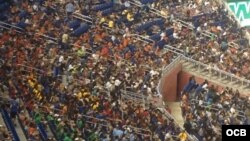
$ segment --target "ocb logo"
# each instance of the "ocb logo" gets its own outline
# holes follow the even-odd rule
[[[246,136],[246,129],[227,129],[226,131],[226,135],[229,136]]]

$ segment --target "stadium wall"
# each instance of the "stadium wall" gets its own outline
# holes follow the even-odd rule
[[[182,68],[182,66],[183,65],[179,64],[175,67],[169,72],[163,76],[161,80],[162,86],[160,89],[160,91],[162,95],[164,101],[176,101],[177,99],[177,95],[178,89],[177,91],[178,81],[178,76],[180,75],[177,75],[181,72]]]
[[[163,76],[162,81],[163,84],[160,91],[163,97],[164,102],[165,101],[172,102],[178,101],[180,96],[181,92],[186,84],[188,83],[189,79],[189,78],[193,75],[188,72],[182,71],[182,65],[180,64],[174,68],[167,74]],[[219,92],[223,90],[223,87],[211,82],[211,81],[208,80],[209,84],[209,86],[213,85],[218,88]],[[195,76],[195,79],[197,83],[201,83],[205,81],[205,79],[197,76]]]

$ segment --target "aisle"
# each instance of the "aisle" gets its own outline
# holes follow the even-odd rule
[[[180,104],[180,102],[167,102],[167,105],[170,107],[171,111],[171,115],[175,118],[176,122],[178,122],[181,127],[183,127],[184,121],[182,115]]]

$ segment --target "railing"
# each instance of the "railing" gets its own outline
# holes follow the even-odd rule
[[[126,91],[122,90],[120,90],[124,93],[122,94],[125,95],[126,95],[130,97],[129,101],[130,100],[133,100],[133,102],[136,102],[140,104],[142,103],[146,103],[145,98],[146,100],[146,97],[142,95],[138,94],[135,95],[134,93]],[[146,136],[150,136],[151,138],[152,134],[151,131],[144,129],[135,127],[128,125],[126,125],[130,128],[134,130],[135,134]],[[93,119],[101,122],[106,122],[107,124],[109,120],[114,121],[114,120],[117,121],[119,120],[104,118],[106,119],[100,119],[90,116],[80,114],[84,117],[89,119]],[[44,71],[39,69],[28,66],[21,64],[19,65],[25,68],[27,68],[40,72],[44,72]],[[92,124],[96,124],[95,122],[87,121],[85,122]],[[63,110],[53,108],[53,110],[60,111],[61,111]],[[99,125],[104,126],[108,126],[107,125],[99,123],[98,124]],[[73,80],[82,81],[79,79],[75,79]],[[55,79],[62,80],[61,78],[57,78]],[[38,73],[38,75],[42,75],[44,74]],[[145,102],[140,102],[140,100],[143,101]],[[42,108],[42,106],[38,106],[41,108]],[[124,94],[125,92],[127,93],[125,94]],[[29,72],[28,70],[27,72]],[[147,133],[144,133],[145,132]]]
[[[233,74],[217,69],[208,65],[204,64],[200,62],[184,56],[183,55],[181,56],[182,60],[192,63],[198,70],[199,71],[201,71],[206,70],[210,72],[208,73],[212,73],[216,75],[222,80],[222,79],[226,79],[230,81],[230,83],[240,83],[241,86],[245,88],[246,87],[250,87],[250,80],[247,80],[247,79],[236,76]]]
[[[137,40],[147,43],[153,42],[155,41],[147,37],[141,36],[143,35],[135,34],[131,34],[130,33],[131,37],[133,37]]]
[[[131,92],[126,90],[121,90],[121,99],[124,99],[132,101],[135,103],[142,104],[145,108],[147,103],[148,105],[147,97],[142,94],[138,93]]]
[[[183,50],[177,48],[169,45],[165,45],[165,48],[162,50],[172,51],[177,54],[180,55],[184,55],[185,54]]]
[[[80,12],[74,12],[73,14],[73,18],[74,17],[78,19],[80,19],[88,23],[93,24],[93,21],[91,17],[87,16],[84,15],[79,13]]]
[[[165,66],[162,70],[162,77],[164,75],[174,68],[175,68],[176,65],[178,65],[181,59],[181,56],[179,56],[173,60],[169,65]]]
[[[208,103],[209,102],[203,101],[202,100],[202,105],[198,105],[202,107],[203,107],[207,108],[205,107],[210,107],[212,109],[216,111],[219,111],[219,109],[217,105]],[[243,120],[247,118],[246,117],[243,111],[240,111],[236,109],[237,110],[235,110],[238,115],[236,116],[242,118]],[[191,102],[191,104],[196,104],[200,102],[200,100],[194,99],[192,99]]]
[[[153,13],[159,16],[165,18],[169,18],[166,16],[162,15],[160,11],[156,9],[152,8],[150,8],[151,13]],[[143,7],[143,4],[142,6],[141,2],[134,0],[129,0],[128,2],[132,5],[134,5],[138,7]]]
[[[178,19],[177,20],[173,20],[173,22],[178,23],[185,27],[189,28],[189,29],[193,30],[196,28],[190,23],[188,23],[182,20]],[[217,35],[213,33],[209,32],[205,30],[201,31],[199,31],[201,34],[205,36],[210,38],[215,37],[217,37]]]
[[[184,129],[183,126],[181,126],[177,121],[176,123],[177,120],[168,112],[167,112],[165,108],[158,108],[159,112],[160,110],[162,114],[166,116],[165,117],[169,119],[170,120],[174,119],[173,120],[176,126],[180,127],[180,129]],[[187,133],[188,137],[188,140],[191,141],[199,141],[196,137]]]
[[[168,47],[171,49],[174,49],[170,47]],[[173,65],[172,67],[174,67]],[[171,68],[170,66],[169,68]],[[178,58],[179,60],[179,57]],[[200,62],[199,61],[199,63],[200,63]],[[171,64],[170,63],[170,65],[171,65]],[[204,63],[204,65],[205,65],[205,64]],[[248,81],[248,83],[249,83],[249,82]]]
[[[19,32],[23,31],[23,29],[17,26],[10,24],[0,21],[0,23],[1,25],[6,27],[7,26],[11,27],[12,28],[20,30]]]
[[[195,27],[191,24],[179,19],[175,19],[173,22],[181,24],[183,26],[193,30],[194,28]],[[160,11],[154,8],[150,7],[150,12],[155,14],[164,18],[168,18],[168,16],[166,16],[162,15]],[[216,37],[218,36],[213,33],[206,31],[201,31],[200,33],[205,36],[212,38],[212,37]],[[140,4],[142,3],[136,0],[129,0],[129,3],[139,7],[141,7],[144,5]]]
[[[4,98],[1,94],[0,99],[0,108],[1,106],[0,112],[0,116],[2,116],[3,120],[4,121],[6,126],[13,141],[20,141],[20,139],[17,132],[12,120],[12,119],[9,114],[9,113],[5,107],[2,107],[2,103],[3,105],[10,102],[9,100],[10,100],[9,98],[5,97]]]
[[[194,30],[193,29],[195,28],[192,23],[189,23],[185,21],[178,19],[174,19],[173,22],[178,23],[179,23],[184,26],[189,28],[190,29]]]
[[[5,24],[2,24],[3,22],[0,23],[0,28],[7,29],[8,30],[15,29],[16,32],[21,33],[23,32],[18,30],[17,31],[14,27],[13,29],[12,27]]]
[[[250,81],[236,76],[227,72],[213,68],[211,68],[207,65],[184,56],[184,55],[179,54],[179,56],[173,61],[168,65],[162,69],[162,76],[163,76],[172,70],[177,65],[182,61],[187,61],[195,65],[198,70],[202,70],[203,69],[205,70],[209,68],[210,69],[209,71],[214,73],[219,74],[220,78],[220,79],[225,77],[231,80],[231,82],[241,82],[242,85],[248,85],[245,87],[249,87],[250,85]],[[175,121],[177,125],[182,128],[182,126],[181,126],[177,123],[175,118],[165,110],[166,109],[161,108],[161,111],[167,115],[167,117],[171,117]],[[157,89],[158,93],[161,94],[161,90],[163,86],[162,81],[162,79],[161,79],[158,84]],[[199,140],[196,137],[189,135],[189,139],[192,140]],[[243,113],[242,115],[242,111],[239,111],[239,116],[244,118],[245,117]]]

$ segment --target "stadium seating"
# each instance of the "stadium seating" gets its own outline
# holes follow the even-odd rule
[[[6,124],[8,129],[11,133],[12,137],[14,141],[20,141],[19,137],[18,136],[14,126],[8,113],[6,110],[7,109],[1,108],[1,114]]]
[[[83,34],[87,32],[89,28],[89,25],[88,25],[84,23],[85,24],[81,24],[78,28],[73,31],[72,36],[78,36],[78,37]]]
[[[113,2],[108,2],[103,4],[97,5],[96,4],[93,8],[93,10],[98,11],[104,11],[102,10],[107,9],[113,7]]]
[[[184,117],[186,120],[184,126],[189,133],[193,134],[200,140],[205,137],[206,138],[211,138],[209,139],[216,138],[220,140],[221,136],[220,132],[215,132],[213,128],[218,128],[215,130],[221,131],[221,125],[228,124],[247,124],[247,118],[245,114],[245,110],[250,105],[244,104],[241,101],[245,98],[240,97],[239,93],[227,90],[227,87],[223,92],[218,92],[213,85],[209,85],[209,82],[205,81],[205,83],[197,84],[193,76],[185,86],[183,90],[182,101],[182,110]],[[188,110],[186,109],[188,105],[192,108]],[[205,123],[207,117],[208,121],[209,119],[208,123]],[[203,115],[199,112],[204,112],[204,115]],[[188,118],[193,115],[192,119]],[[191,122],[192,126],[188,127]],[[201,134],[201,129],[204,134]],[[235,103],[240,104],[236,106]],[[204,116],[202,119],[199,117]],[[205,131],[204,126],[206,129]]]
[[[209,30],[206,26],[227,29],[234,26],[226,24],[231,20],[217,20],[218,14],[210,14],[193,15],[189,18],[183,18],[184,22],[192,22],[196,30],[190,27],[186,27],[175,21],[179,16],[174,15],[166,18],[150,12],[151,4],[157,6],[156,2],[165,2],[154,0],[141,0],[142,7],[124,4],[115,4],[110,1],[93,1],[94,5],[88,5],[91,9],[88,15],[75,14],[82,13],[82,5],[86,6],[85,1],[79,4],[76,11],[72,15],[65,14],[64,4],[53,2],[52,6],[46,1],[39,1],[38,10],[32,10],[33,16],[28,13],[28,9],[17,8],[17,12],[8,17],[8,3],[0,0],[0,10],[7,12],[0,13],[0,17],[8,22],[6,28],[10,30],[3,30],[0,42],[4,49],[0,50],[2,55],[0,59],[11,60],[3,65],[7,69],[1,69],[0,74],[7,77],[1,80],[6,86],[10,87],[9,93],[11,97],[19,97],[25,105],[33,104],[28,108],[23,105],[23,111],[30,111],[30,122],[36,119],[36,113],[44,120],[35,123],[41,140],[48,140],[50,130],[56,140],[74,140],[78,138],[93,140],[110,140],[132,138],[131,140],[165,140],[165,133],[177,138],[181,132],[178,126],[174,125],[171,120],[165,117],[153,106],[149,104],[142,108],[143,103],[131,103],[131,101],[121,101],[119,98],[124,91],[130,91],[135,95],[139,93],[146,97],[158,96],[157,87],[158,81],[161,76],[161,68],[169,64],[177,55],[171,51],[161,52],[168,45],[172,45],[186,51],[186,47],[192,47],[190,53],[197,54],[198,60],[202,51],[195,50],[197,46],[201,46],[200,42],[204,40],[204,45],[210,43],[210,38],[203,38],[202,30]],[[227,36],[222,39],[218,38],[224,33],[216,33],[213,41],[229,40]],[[181,3],[176,2],[168,5],[159,4],[159,8],[171,6],[177,8]],[[14,25],[25,30],[20,34],[14,34]],[[65,49],[61,48],[61,40],[71,48]],[[184,92],[191,92],[194,87],[187,86]],[[114,27],[108,27],[109,19],[114,22]],[[214,53],[209,50],[205,50],[206,57]],[[23,20],[27,18],[31,22],[29,25]],[[86,15],[91,20],[86,24]],[[239,36],[229,36],[234,40]],[[104,23],[98,24],[103,17]],[[9,128],[10,132],[14,132],[14,128]],[[24,2],[22,7],[29,7]],[[40,107],[37,105],[44,105],[46,109]],[[31,6],[38,3],[30,2]],[[13,121],[7,121],[9,126]],[[12,17],[19,17],[20,21],[16,19]],[[165,36],[162,40],[161,33]],[[83,119],[87,123],[81,123]],[[208,21],[207,26],[203,25]],[[204,21],[200,19],[208,18]],[[243,39],[241,44],[245,44]],[[207,47],[197,47],[203,49]],[[112,132],[113,136],[108,135]],[[84,132],[80,134],[83,128]],[[179,12],[171,12],[175,14]]]

